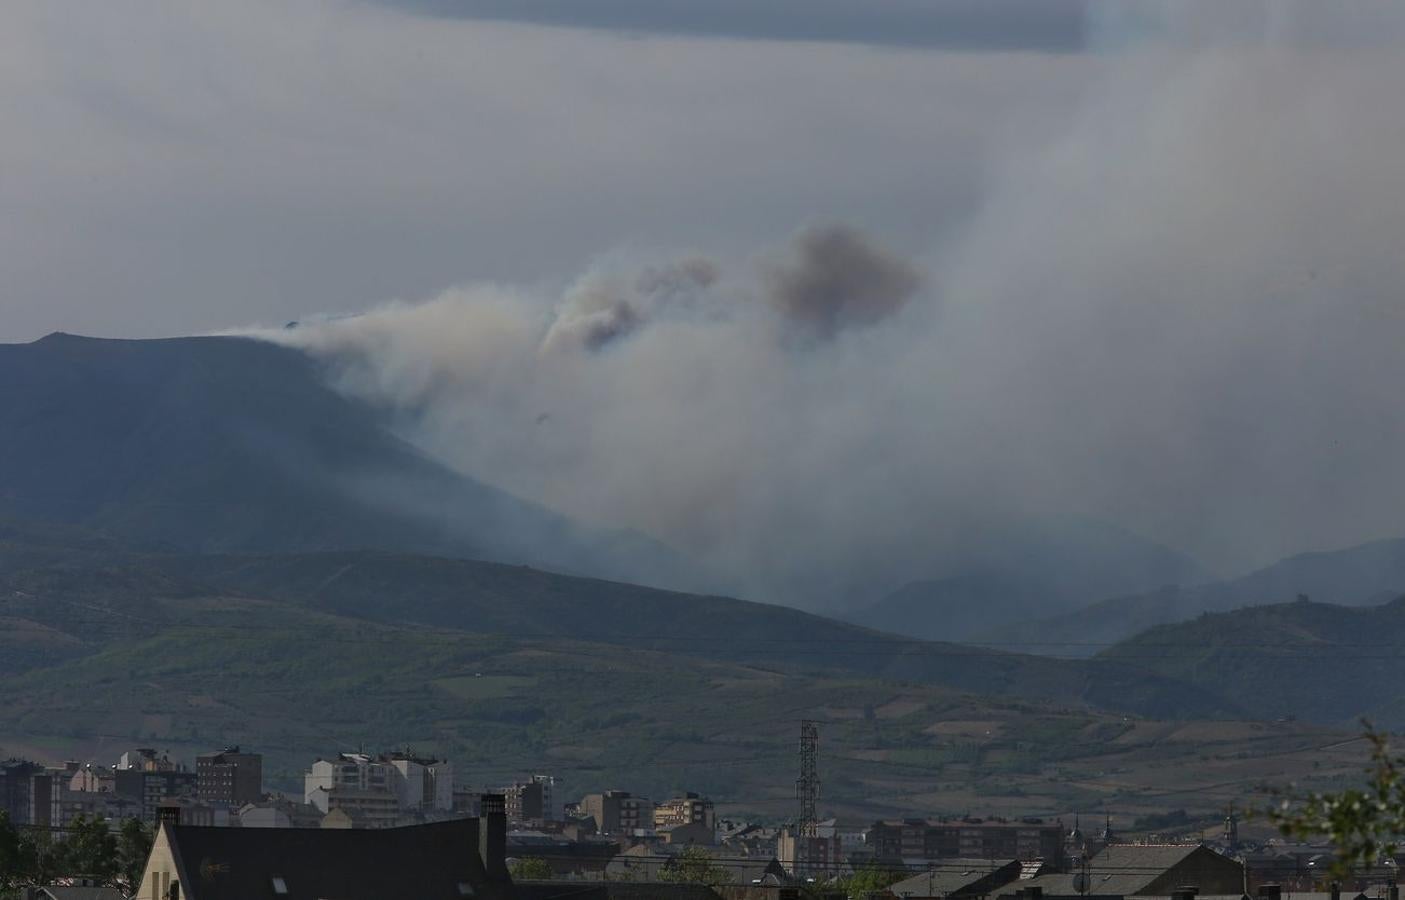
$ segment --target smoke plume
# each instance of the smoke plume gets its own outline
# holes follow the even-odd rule
[[[796,237],[790,259],[774,267],[767,276],[768,300],[788,319],[819,337],[831,338],[844,327],[873,324],[895,313],[913,296],[922,281],[913,265],[878,248],[850,227],[830,226],[808,228]]]
[[[1057,141],[1008,147],[992,167],[978,212],[917,262],[852,227],[808,227],[779,253],[600,266],[561,293],[481,284],[275,335],[335,361],[341,386],[396,410],[405,433],[475,476],[589,521],[637,528],[673,544],[753,596],[815,606],[846,601],[973,562],[1000,564],[1002,544],[1068,520],[1109,522],[1194,554],[1221,570],[1243,569],[1291,552],[1405,533],[1405,421],[1398,394],[1405,381],[1405,253],[1405,133],[1399,15],[1384,6],[1237,3],[1140,6],[1134,22],[1109,14],[1100,24],[1106,67]]]

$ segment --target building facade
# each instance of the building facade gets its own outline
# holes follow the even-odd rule
[[[944,859],[1042,859],[1056,868],[1062,868],[1064,861],[1063,829],[1059,824],[1035,820],[1003,821],[906,819],[877,821],[870,831],[869,840],[878,859],[892,861],[934,861]]]
[[[114,768],[118,770],[163,771],[175,771],[179,769],[178,765],[170,760],[165,754],[159,754],[154,748],[137,748],[123,753]]]
[[[504,787],[501,792],[505,799],[507,816],[510,822],[525,823],[539,823],[559,821],[561,817],[555,794],[555,778],[547,775],[533,775],[529,780]]]
[[[381,755],[378,761],[390,767],[390,787],[397,795],[402,811],[443,812],[452,811],[454,804],[454,772],[452,764],[445,760],[417,756],[407,751]]]
[[[234,808],[259,801],[262,797],[262,755],[243,751],[237,746],[220,751],[198,755],[196,759],[197,796],[204,802]]]
[[[695,793],[689,792],[681,796],[662,802],[655,807],[653,821],[655,828],[661,828],[700,824],[710,829],[715,829],[716,821],[713,802]]]
[[[777,858],[782,868],[788,873],[795,876],[832,876],[841,872],[845,862],[842,839],[836,834],[825,836],[806,836],[790,829],[782,829],[777,838]]]
[[[652,829],[654,822],[655,804],[647,798],[634,796],[628,791],[611,790],[602,793],[588,794],[582,799],[579,806],[581,814],[594,819],[598,831],[602,834],[629,834],[642,829]]]
[[[193,798],[197,795],[196,773],[172,769],[146,769],[133,767],[119,768],[114,772],[114,793],[134,803],[139,816],[144,822],[153,823],[157,821],[159,809],[163,800]]]
[[[60,804],[61,779],[42,766],[26,760],[10,759],[0,763],[0,809],[7,813],[11,822],[20,825],[52,825],[61,821]]]

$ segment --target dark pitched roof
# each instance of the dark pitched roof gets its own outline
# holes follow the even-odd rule
[[[1017,879],[1020,872],[1020,863],[1015,860],[980,860],[966,862],[962,865],[945,865],[900,881],[889,887],[889,891],[896,896],[931,897],[943,897],[964,893],[985,893]]]
[[[652,882],[606,882],[589,884],[580,882],[559,881],[555,882],[522,882],[515,886],[517,900],[721,900],[720,895],[707,886],[700,884]]]
[[[183,894],[193,900],[318,900],[322,898],[383,900],[388,897],[414,897],[418,900],[462,900],[466,896],[483,896],[488,880],[478,854],[478,820],[468,819],[395,828],[368,830],[278,828],[274,829],[165,825],[184,877]],[[280,879],[287,893],[276,893],[274,879]],[[467,894],[459,885],[468,885],[472,892]]]
[[[1163,871],[1178,864],[1201,848],[1202,844],[1163,844],[1159,845],[1127,844],[1116,844],[1108,846],[1089,860],[1092,869],[1121,870],[1132,869],[1142,873],[1151,870]]]
[[[1046,897],[1073,897],[1082,895],[1108,897],[1128,897],[1145,893],[1168,872],[1194,854],[1203,853],[1221,857],[1228,865],[1234,863],[1202,845],[1110,845],[1088,862],[1088,884],[1085,891],[1080,891],[1072,873],[1042,875],[1010,886],[1010,893],[1015,888],[1040,887]]]

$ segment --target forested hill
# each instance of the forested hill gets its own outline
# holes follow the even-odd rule
[[[1153,628],[1103,651],[1098,658],[1113,662],[1133,662],[1161,675],[1197,686],[1261,718],[1296,716],[1317,722],[1350,724],[1364,715],[1383,727],[1405,728],[1405,601],[1404,597],[1377,606],[1347,607],[1304,600],[1288,603],[1249,607],[1222,613],[1207,613],[1191,621]]]

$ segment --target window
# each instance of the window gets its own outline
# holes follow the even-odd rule
[[[288,889],[285,880],[279,876],[273,876],[271,880],[274,893],[278,895],[288,895]]]
[[[475,892],[473,886],[467,882],[459,882],[457,885],[459,895],[467,897],[475,896]]]

